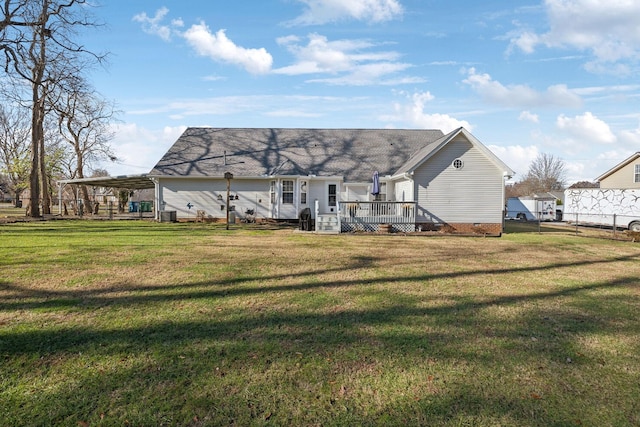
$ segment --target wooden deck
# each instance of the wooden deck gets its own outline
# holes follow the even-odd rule
[[[416,211],[416,202],[377,202],[345,201],[339,203],[339,218],[342,232],[367,231],[377,232],[383,230],[406,232],[411,232],[415,231]]]

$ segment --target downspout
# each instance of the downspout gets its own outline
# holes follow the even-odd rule
[[[501,207],[502,205],[501,214],[501,225],[502,227],[501,234],[504,233],[505,227],[505,217],[507,212],[505,212],[506,208],[506,180],[512,177],[505,171],[504,173],[503,171],[502,184],[502,202]]]

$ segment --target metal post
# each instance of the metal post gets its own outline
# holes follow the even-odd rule
[[[575,217],[576,215],[575,224],[575,234],[578,235],[578,214],[576,211]]]
[[[229,172],[225,172],[224,176],[227,182],[227,186],[226,205],[226,230],[229,230],[229,219],[230,197],[230,182],[233,177],[233,174]],[[225,152],[225,161],[226,159],[226,150]]]
[[[613,216],[613,233],[614,237],[616,236],[617,222],[617,214],[614,213]]]
[[[59,182],[58,184],[59,188],[58,201],[58,212],[61,216],[63,214],[62,203],[62,198],[63,184]]]

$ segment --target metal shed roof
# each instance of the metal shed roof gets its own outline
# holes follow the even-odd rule
[[[135,189],[151,189],[155,187],[154,182],[145,174],[140,175],[127,175],[111,177],[99,177],[76,179],[61,180],[57,182],[62,185],[67,184],[77,184],[101,187]]]

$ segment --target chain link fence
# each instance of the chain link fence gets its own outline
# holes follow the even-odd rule
[[[110,219],[123,218],[155,218],[154,205],[153,201],[131,201],[121,204],[113,201],[101,202],[93,202],[87,203],[83,200],[65,198],[53,200],[49,210],[52,215],[66,217],[93,218],[106,218]],[[6,203],[0,206],[3,214],[14,217],[29,216],[29,200],[18,200],[18,202]],[[43,213],[42,201],[40,203],[40,212]]]
[[[505,219],[505,233],[563,233],[581,235],[598,236],[608,238],[625,239],[629,238],[638,240],[637,236],[640,232],[640,217],[636,216],[613,214],[607,215],[582,212],[561,212],[553,219],[539,219],[545,217],[541,215],[518,215],[518,212],[506,212]]]

